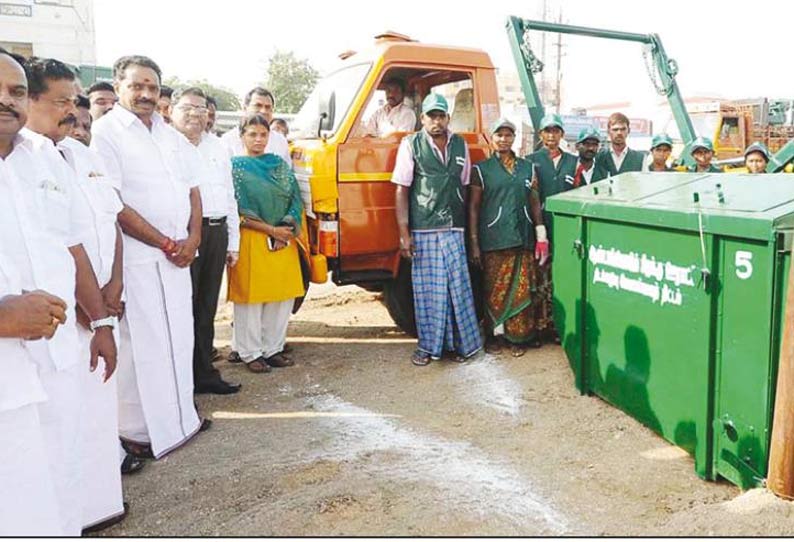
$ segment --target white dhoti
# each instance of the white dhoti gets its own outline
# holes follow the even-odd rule
[[[261,304],[234,304],[234,347],[244,362],[249,363],[260,357],[268,358],[283,351],[286,340],[289,321],[294,305],[294,298],[286,301]]]
[[[82,509],[80,496],[82,444],[79,432],[80,424],[81,400],[80,370],[88,370],[88,361],[61,371],[40,372],[41,382],[49,400],[38,405],[47,458],[57,497],[64,536],[80,536],[82,526]]]
[[[83,451],[81,465],[82,524],[84,529],[98,524],[124,513],[121,478],[119,463],[118,408],[117,380],[115,373],[108,382],[103,382],[104,362],[100,359],[97,369],[92,373],[87,368],[90,357],[90,345],[92,334],[82,328],[80,332],[81,360],[86,360],[86,369],[80,371],[80,381],[82,392],[82,405],[80,437],[82,441]]]
[[[190,269],[181,269],[167,262],[158,262],[125,266],[126,314],[120,325],[121,337],[118,376],[119,410],[119,433],[122,438],[140,444],[151,444],[153,454],[158,459],[183,444],[198,432],[200,421],[193,402],[193,384],[192,367],[193,345],[192,289]]]
[[[61,536],[66,534],[62,528],[54,485],[49,471],[43,436],[39,418],[38,405],[31,404],[9,411],[0,411],[0,433],[4,436],[0,448],[0,533],[0,537],[33,536]],[[62,456],[72,455],[67,450]]]

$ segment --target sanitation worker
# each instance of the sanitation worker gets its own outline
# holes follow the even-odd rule
[[[443,96],[431,93],[423,101],[421,119],[423,130],[404,138],[398,151],[392,181],[396,186],[396,207],[401,255],[412,260],[412,276],[419,345],[412,357],[414,365],[423,366],[441,358],[445,351],[456,351],[455,361],[462,362],[472,357],[482,349],[482,344],[467,264],[464,233],[466,218],[465,192],[470,181],[470,164],[469,151],[463,138],[449,130],[449,105]]]

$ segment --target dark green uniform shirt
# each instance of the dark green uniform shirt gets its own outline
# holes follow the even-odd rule
[[[519,247],[530,248],[534,247],[534,230],[529,211],[529,200],[533,169],[531,162],[517,157],[512,174],[505,168],[498,155],[494,154],[489,158],[475,165],[473,169],[472,180],[473,185],[482,187],[483,191],[478,230],[481,251],[493,251]]]
[[[556,167],[547,148],[542,148],[526,158],[535,165],[535,172],[538,176],[540,201],[543,208],[544,223],[550,239],[552,234],[552,214],[545,211],[545,202],[547,198],[566,190],[566,185],[571,183],[575,175],[579,157],[563,151]]]
[[[427,134],[423,130],[407,137],[414,159],[414,177],[409,196],[409,224],[411,230],[435,230],[457,228],[465,228],[465,212],[462,193],[461,177],[466,161],[466,143],[458,134],[451,134],[446,153],[446,163],[442,162],[434,151]]]
[[[609,148],[600,150],[595,159],[595,165],[596,169],[591,182],[597,182],[612,176],[627,172],[641,172],[643,168],[643,164],[645,157],[645,152],[627,149],[627,153],[619,169],[617,168],[613,159]]]

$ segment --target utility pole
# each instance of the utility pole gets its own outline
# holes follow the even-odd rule
[[[559,114],[561,109],[561,95],[562,73],[561,67],[562,63],[562,50],[563,46],[562,39],[562,34],[558,32],[556,46],[557,52],[556,67],[555,106],[557,115]],[[560,8],[558,19],[558,23],[562,24],[563,20],[562,13],[562,8]]]
[[[541,95],[544,101],[548,100],[549,94],[548,82],[545,69],[541,73]],[[541,58],[543,63],[547,64],[546,48],[547,32],[541,32]],[[542,5],[542,15],[541,19],[545,22],[547,21],[548,13],[548,9],[547,0],[543,0]]]

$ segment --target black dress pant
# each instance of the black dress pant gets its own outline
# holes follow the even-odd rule
[[[194,385],[205,384],[220,379],[220,374],[212,364],[212,352],[214,337],[214,322],[219,299],[219,295],[226,259],[228,243],[228,232],[226,221],[211,220],[204,218],[202,226],[202,237],[198,256],[191,265],[191,272],[193,292],[194,339],[193,367]]]

